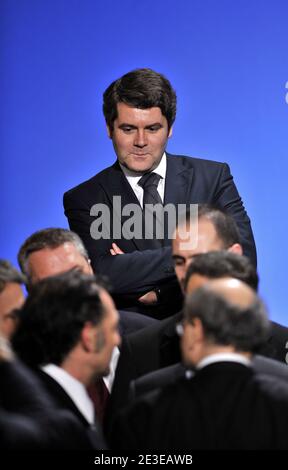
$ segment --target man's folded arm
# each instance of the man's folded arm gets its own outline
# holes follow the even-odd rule
[[[124,254],[113,256],[109,253],[112,246],[113,239],[102,239],[96,240],[92,238],[90,231],[90,226],[94,219],[90,214],[89,208],[77,201],[72,201],[69,195],[65,194],[64,201],[65,213],[68,219],[70,229],[78,234],[83,241],[89,254],[93,269],[95,273],[107,276],[111,284],[115,294],[139,294],[150,291],[162,284],[175,279],[175,274],[172,262],[171,247],[167,247],[151,250],[140,251],[136,250],[130,253],[127,253],[120,240],[114,240],[124,252]]]

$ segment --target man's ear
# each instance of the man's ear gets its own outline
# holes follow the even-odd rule
[[[204,336],[203,328],[202,323],[200,319],[196,317],[195,319],[194,317],[193,322],[191,322],[187,323],[185,327],[186,329],[186,338],[188,339],[188,343],[190,346],[190,348],[194,348],[199,342],[203,342]]]
[[[233,244],[231,247],[229,247],[227,251],[240,255],[243,255],[243,250],[242,246],[238,243]]]
[[[87,352],[91,351],[92,346],[93,342],[92,335],[93,332],[91,323],[86,323],[83,328],[81,332],[81,339],[83,347]]]
[[[168,138],[170,138],[172,136],[173,132],[173,127],[171,126],[168,133]]]
[[[84,349],[88,352],[100,352],[103,347],[105,343],[104,335],[103,334],[102,330],[91,323],[87,322],[83,328],[81,334],[81,338]]]
[[[196,317],[195,317],[191,326],[192,326],[193,330],[193,337],[194,341],[203,341],[204,337],[204,333],[202,323],[200,319]]]

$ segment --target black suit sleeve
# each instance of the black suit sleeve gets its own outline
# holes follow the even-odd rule
[[[227,164],[223,164],[214,198],[212,202],[214,204],[225,210],[236,222],[240,235],[241,243],[244,253],[252,262],[257,267],[257,257],[255,243],[251,226],[250,220],[246,212],[239,194],[232,177],[229,166]]]

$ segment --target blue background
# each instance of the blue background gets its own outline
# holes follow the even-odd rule
[[[258,251],[261,292],[269,307],[272,319],[288,325],[286,301],[287,227],[286,213],[287,197],[288,90],[286,86],[288,79],[288,0],[217,0],[157,0],[109,2],[91,0],[0,0],[0,55],[1,65],[0,92],[0,135],[1,256],[16,263],[17,250],[26,237],[36,230],[50,226],[67,226],[62,207],[62,193],[114,162],[111,142],[107,137],[102,111],[102,93],[111,81],[135,67],[150,67],[165,74],[171,81],[178,94],[178,112],[173,135],[168,147],[169,152],[228,162],[252,222]]]

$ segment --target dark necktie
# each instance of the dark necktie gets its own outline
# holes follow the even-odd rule
[[[140,179],[138,183],[143,189],[143,214],[146,215],[144,222],[146,232],[146,236],[148,234],[149,238],[145,237],[146,239],[147,248],[153,249],[157,248],[161,248],[163,245],[163,239],[157,238],[157,234],[161,233],[162,225],[161,219],[157,218],[155,212],[153,212],[153,216],[150,223],[147,219],[147,213],[145,207],[148,203],[150,205],[161,204],[162,207],[162,201],[157,189],[158,184],[161,178],[161,176],[155,173],[145,173]]]
[[[143,199],[143,209],[146,203],[147,204],[153,204],[153,205],[158,203],[162,204],[162,201],[159,194],[157,189],[161,176],[155,173],[145,173],[140,179],[138,183],[143,189],[144,190]]]
[[[99,421],[102,425],[107,405],[109,397],[109,392],[104,382],[103,378],[97,378],[87,387],[87,391],[94,405],[96,416]]]

